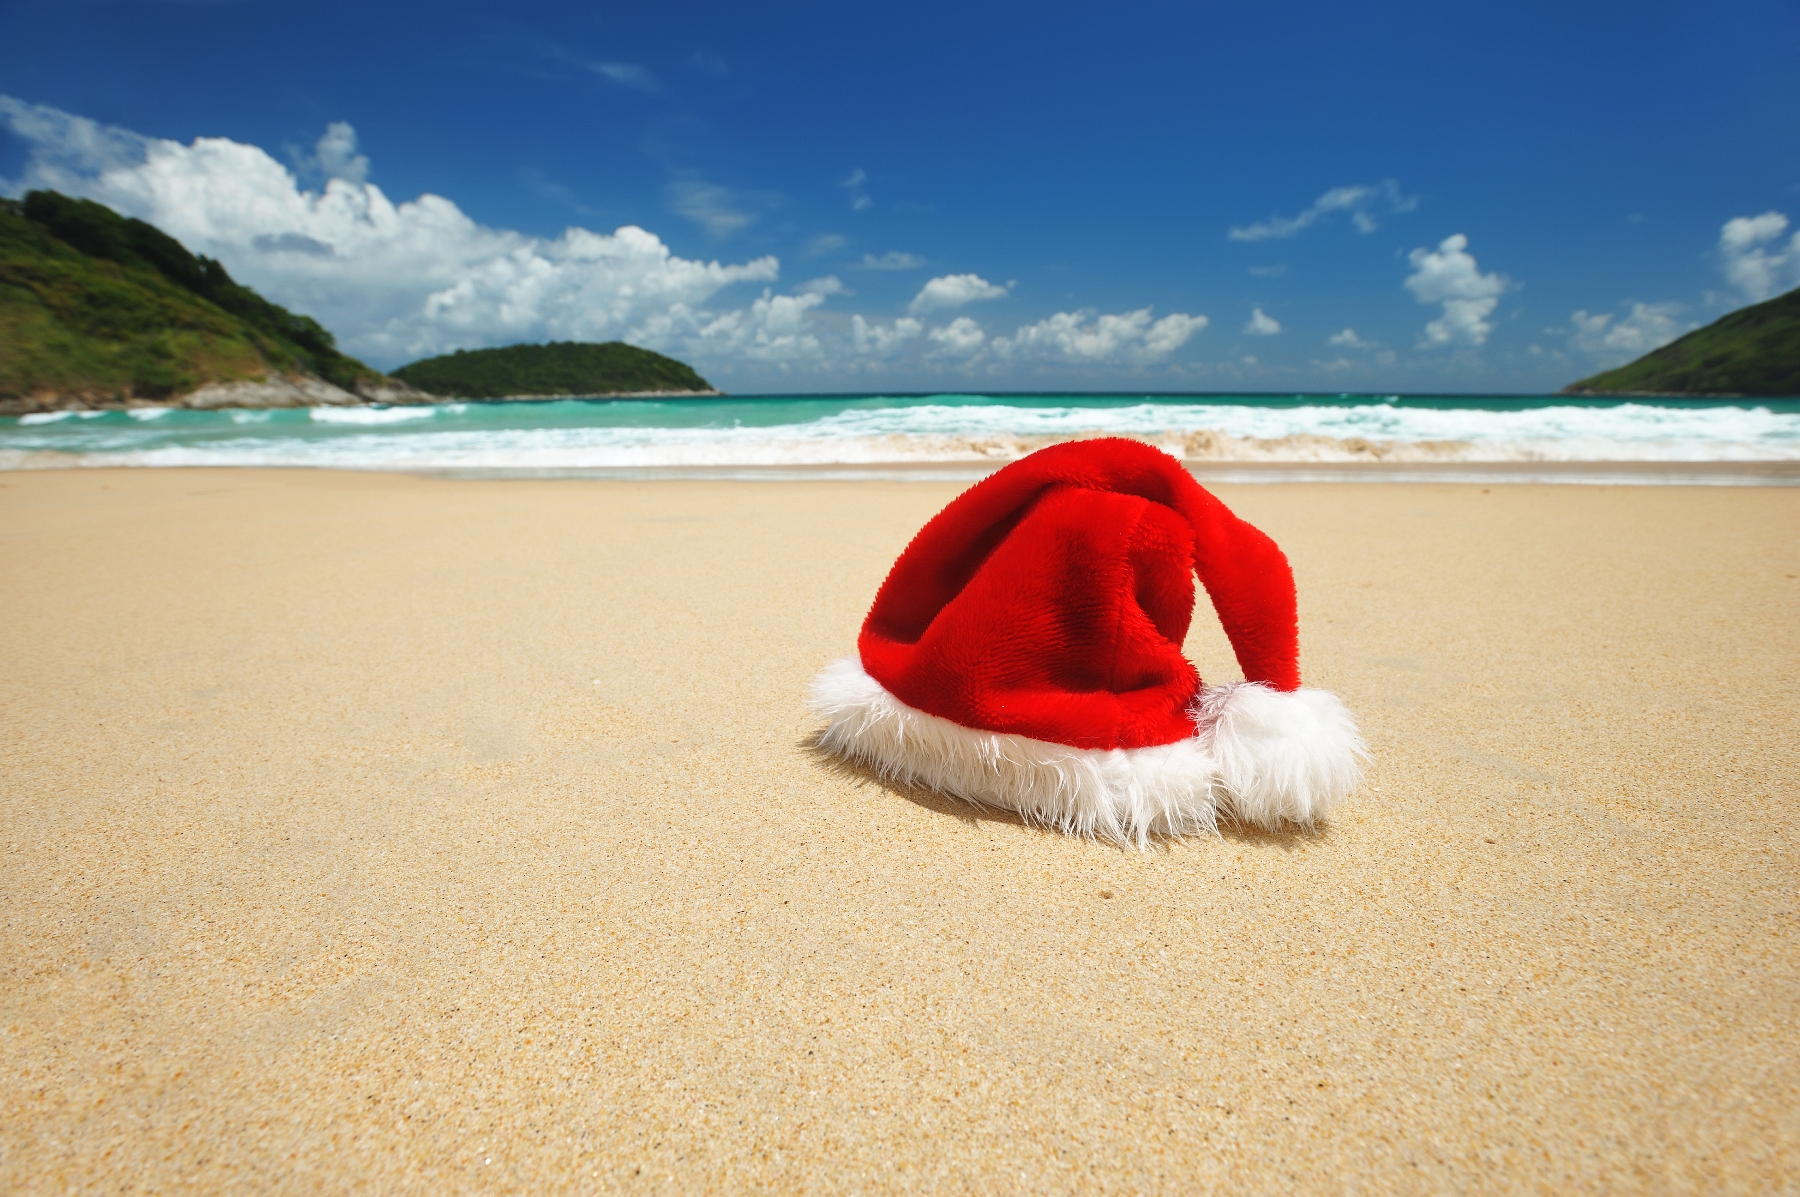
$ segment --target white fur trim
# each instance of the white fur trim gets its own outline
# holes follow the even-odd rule
[[[1178,835],[1216,830],[1215,761],[1198,739],[1139,749],[1086,750],[1017,735],[974,730],[908,706],[868,675],[854,655],[831,663],[811,682],[811,707],[830,721],[819,739],[825,750],[863,762],[884,777],[931,788],[962,799],[1015,811],[1029,822],[1144,848],[1151,835]]]
[[[1194,709],[1200,742],[1217,763],[1220,798],[1229,817],[1273,830],[1285,822],[1308,825],[1325,816],[1360,781],[1360,759],[1367,756],[1367,747],[1348,711],[1334,694],[1318,690],[1277,691],[1261,683],[1235,683],[1203,689]]]
[[[1195,703],[1196,736],[1176,743],[1139,749],[1085,750],[1023,736],[971,729],[911,707],[883,688],[853,656],[830,663],[811,683],[811,707],[829,720],[819,742],[828,751],[861,761],[886,778],[925,786],[963,799],[1016,811],[1029,822],[1143,848],[1150,836],[1214,832],[1221,809],[1227,818],[1276,831],[1287,823],[1310,825],[1326,816],[1358,783],[1367,749],[1351,715],[1335,695],[1321,690],[1277,691],[1261,683],[1233,683],[1204,689]]]

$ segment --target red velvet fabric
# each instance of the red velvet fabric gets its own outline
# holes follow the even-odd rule
[[[1235,516],[1171,457],[1144,444],[1121,439],[1099,439],[1048,447],[1006,467],[958,497],[923,528],[900,557],[878,593],[858,640],[863,669],[905,704],[970,728],[1016,734],[1085,749],[1137,748],[1176,742],[1196,732],[1189,710],[1201,681],[1180,650],[1193,613],[1195,572],[1205,586],[1246,677],[1285,691],[1299,687],[1296,599],[1291,568],[1274,541]]]

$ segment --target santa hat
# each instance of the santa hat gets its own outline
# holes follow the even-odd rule
[[[1215,830],[1219,816],[1268,828],[1314,822],[1356,785],[1364,744],[1349,713],[1332,693],[1300,688],[1295,585],[1287,559],[1269,537],[1236,517],[1171,457],[1138,441],[1099,439],[1052,446],[1011,464],[962,494],[925,526],[897,560],[863,624],[856,655],[830,664],[812,683],[812,706],[830,720],[819,743],[890,778],[1018,812],[1029,821],[1143,846],[1151,835]],[[1247,681],[1205,688],[1181,649],[1193,614],[1195,573],[1207,590]]]

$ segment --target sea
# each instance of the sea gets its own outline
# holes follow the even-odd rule
[[[267,410],[191,411],[167,408],[34,414],[0,419],[0,470],[94,467],[295,467],[418,472],[482,477],[973,478],[1048,443],[1098,435],[1129,435],[1158,445],[1197,468],[1253,480],[1347,476],[1502,477],[1618,481],[1619,470],[1570,471],[1575,463],[1634,465],[1633,480],[1800,484],[1800,398],[1730,402],[1673,399],[1333,394],[946,394],[770,395],[704,399],[577,399]]]

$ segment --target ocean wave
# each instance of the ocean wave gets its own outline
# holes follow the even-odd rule
[[[327,424],[382,425],[436,419],[441,409],[429,406],[345,406],[341,407],[316,407],[308,409],[310,419],[315,422]]]
[[[833,439],[715,438],[644,439],[634,443],[564,430],[536,430],[519,432],[449,433],[401,438],[362,436],[317,440],[242,437],[227,441],[139,447],[120,445],[83,453],[0,449],[0,469],[53,468],[59,466],[245,466],[337,468],[373,470],[550,470],[1005,463],[1049,445],[1083,437],[1031,436],[889,436]],[[1134,437],[1189,463],[1412,464],[1604,462],[1800,462],[1800,447],[1736,443],[1573,441],[1388,441],[1301,434],[1272,438],[1238,437],[1214,429]]]
[[[1779,462],[1800,460],[1800,403],[1761,405],[1530,400],[1380,402],[1371,400],[1205,401],[1108,398],[934,396],[923,400],[799,397],[755,400],[505,403],[463,403],[426,407],[354,407],[269,411],[192,411],[47,413],[0,421],[0,469],[70,466],[287,466],[387,470],[548,470],[1002,464],[1054,442],[1119,434],[1145,441],[1191,463],[1395,464],[1611,462]]]

